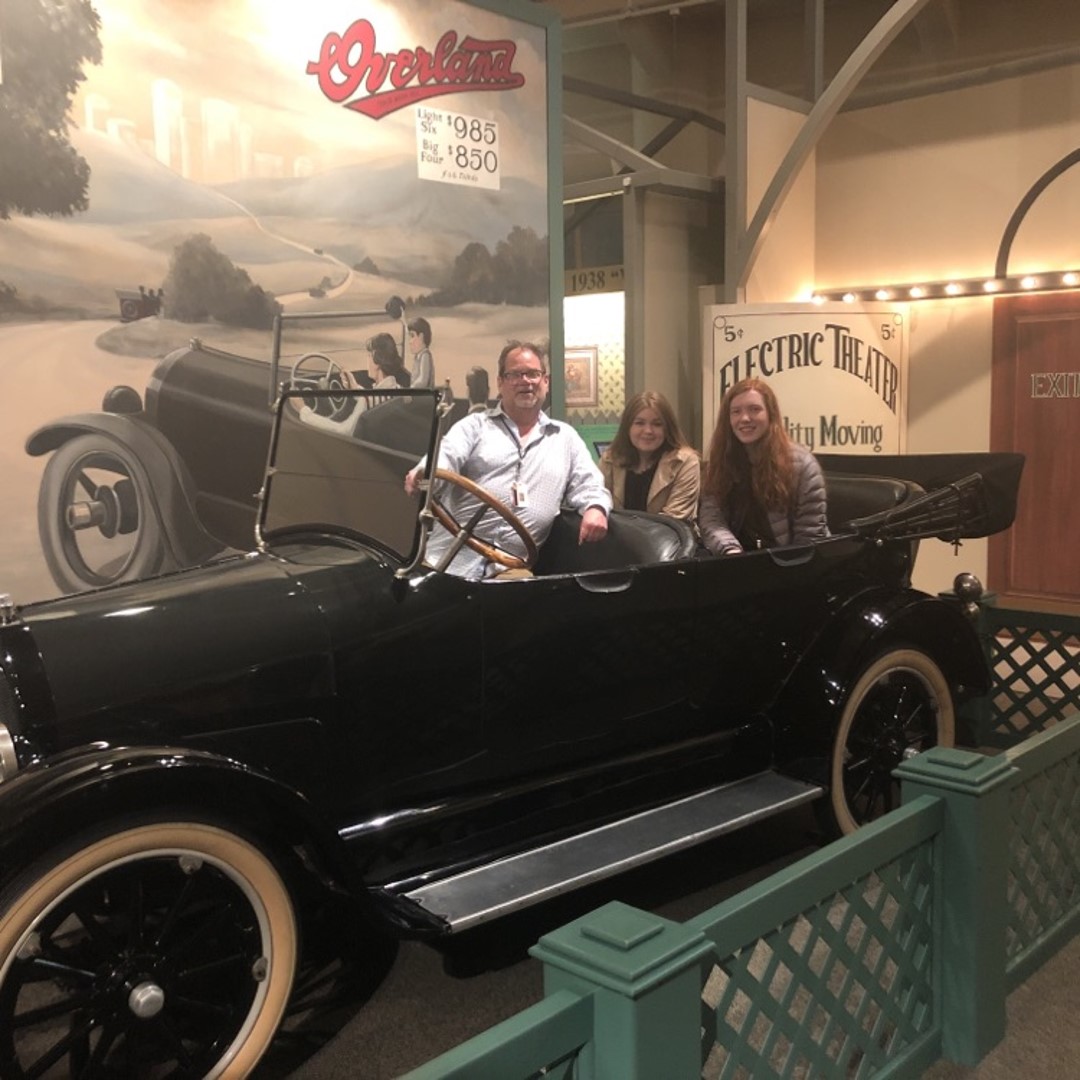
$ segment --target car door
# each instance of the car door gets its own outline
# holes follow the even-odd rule
[[[601,755],[662,742],[671,735],[670,718],[686,709],[694,660],[694,602],[696,563],[690,559],[612,571],[601,571],[484,583],[479,590],[484,630],[483,678],[485,730],[488,743],[502,759],[519,759],[523,770],[545,763],[568,765]]]

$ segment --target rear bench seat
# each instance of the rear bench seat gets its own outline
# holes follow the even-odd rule
[[[893,509],[910,499],[924,493],[924,489],[916,483],[889,477],[838,473],[825,473],[827,497],[827,520],[830,533],[842,533],[850,521]]]

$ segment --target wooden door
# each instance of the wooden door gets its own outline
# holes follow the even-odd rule
[[[988,586],[1004,600],[1038,608],[1080,607],[1080,296],[1080,291],[997,299],[994,308],[991,423],[991,450],[1022,452],[1026,457],[1015,522],[1011,530],[989,539]]]

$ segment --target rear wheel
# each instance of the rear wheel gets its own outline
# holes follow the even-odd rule
[[[195,821],[167,821],[126,828],[69,846],[38,863],[0,893],[0,1077],[9,1078],[64,1076],[125,1077],[240,1077],[248,1075],[270,1044],[286,1009],[297,962],[297,927],[291,896],[278,870],[262,850],[227,829]]]
[[[902,761],[936,745],[951,746],[955,740],[955,711],[948,683],[937,664],[921,651],[896,647],[877,658],[857,678],[844,704],[830,761],[830,806],[836,830],[846,834],[899,805],[899,784],[891,774]]]

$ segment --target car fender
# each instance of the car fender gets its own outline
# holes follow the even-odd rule
[[[236,825],[246,833],[273,846],[303,850],[303,863],[325,886],[342,888],[365,905],[372,919],[377,918],[340,837],[303,795],[265,774],[227,758],[207,751],[161,747],[112,747],[99,742],[71,750],[48,760],[30,765],[0,787],[0,869],[5,880],[81,827],[122,820],[137,812],[188,813]]]
[[[64,417],[38,428],[27,437],[25,448],[28,455],[37,457],[50,453],[77,436],[89,434],[102,436],[121,445],[137,458],[148,474],[151,490],[149,494],[169,550],[165,570],[197,564],[220,550],[222,546],[203,529],[195,509],[195,488],[185,465],[168,439],[138,415],[98,412]]]
[[[990,673],[977,633],[957,603],[909,589],[899,593],[873,589],[853,599],[825,625],[784,684],[771,711],[774,721],[775,756],[779,767],[806,775],[815,774],[830,752],[842,705],[854,682],[869,663],[889,647],[904,644],[924,651],[938,664],[954,692],[956,704],[989,691]]]

